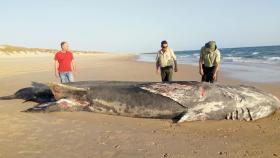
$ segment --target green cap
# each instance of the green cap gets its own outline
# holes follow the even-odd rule
[[[205,47],[208,48],[209,48],[210,51],[215,51],[217,49],[216,42],[214,41],[208,41],[210,42],[206,43]]]

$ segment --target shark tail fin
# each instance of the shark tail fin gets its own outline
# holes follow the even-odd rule
[[[15,95],[12,95],[8,96],[4,96],[0,97],[0,100],[9,100],[16,99],[16,96]]]

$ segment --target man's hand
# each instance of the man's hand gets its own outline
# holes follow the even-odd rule
[[[56,78],[59,78],[58,67],[58,63],[56,59],[54,62],[54,73],[56,74],[54,74]]]
[[[156,74],[159,75],[160,73],[160,69],[158,67],[156,70]]]
[[[77,73],[75,69],[72,73],[74,78],[75,76],[76,78]]]
[[[217,78],[217,73],[214,73],[213,76],[213,80],[216,80]]]
[[[55,77],[58,78],[59,78],[59,76],[57,72],[55,72]]]
[[[178,68],[176,66],[174,69],[175,72],[178,72]]]
[[[203,76],[204,74],[204,72],[202,68],[199,70],[200,75]]]
[[[174,65],[175,63],[174,67],[175,65],[174,70],[176,72],[178,72],[178,69],[177,62],[174,58]]]
[[[213,78],[216,82],[217,81],[217,77],[219,70],[220,64],[218,64],[215,68],[213,76]]]

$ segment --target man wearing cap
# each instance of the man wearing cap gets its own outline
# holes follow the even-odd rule
[[[214,83],[216,80],[217,82],[217,76],[220,66],[220,52],[217,48],[216,42],[214,41],[210,41],[204,45],[201,49],[199,63],[199,72],[202,77],[202,82],[207,82]]]
[[[161,76],[162,82],[168,82],[172,81],[173,71],[177,72],[178,71],[177,66],[176,57],[173,50],[172,49],[168,47],[168,45],[167,41],[162,41],[161,44],[161,50],[158,51],[156,59],[156,65],[157,73],[161,72]]]

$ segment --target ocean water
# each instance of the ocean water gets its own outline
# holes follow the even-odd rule
[[[253,47],[231,48],[220,48],[222,62],[221,63],[221,71],[231,77],[237,79],[254,82],[280,82],[280,46],[264,46],[260,47]],[[188,51],[176,51],[175,54],[176,54],[178,63],[183,64],[189,64],[194,66],[198,66],[198,62],[199,58],[200,50],[192,50]],[[141,61],[155,62],[156,53],[144,53],[138,55],[138,60]],[[190,75],[189,73],[185,75]]]

